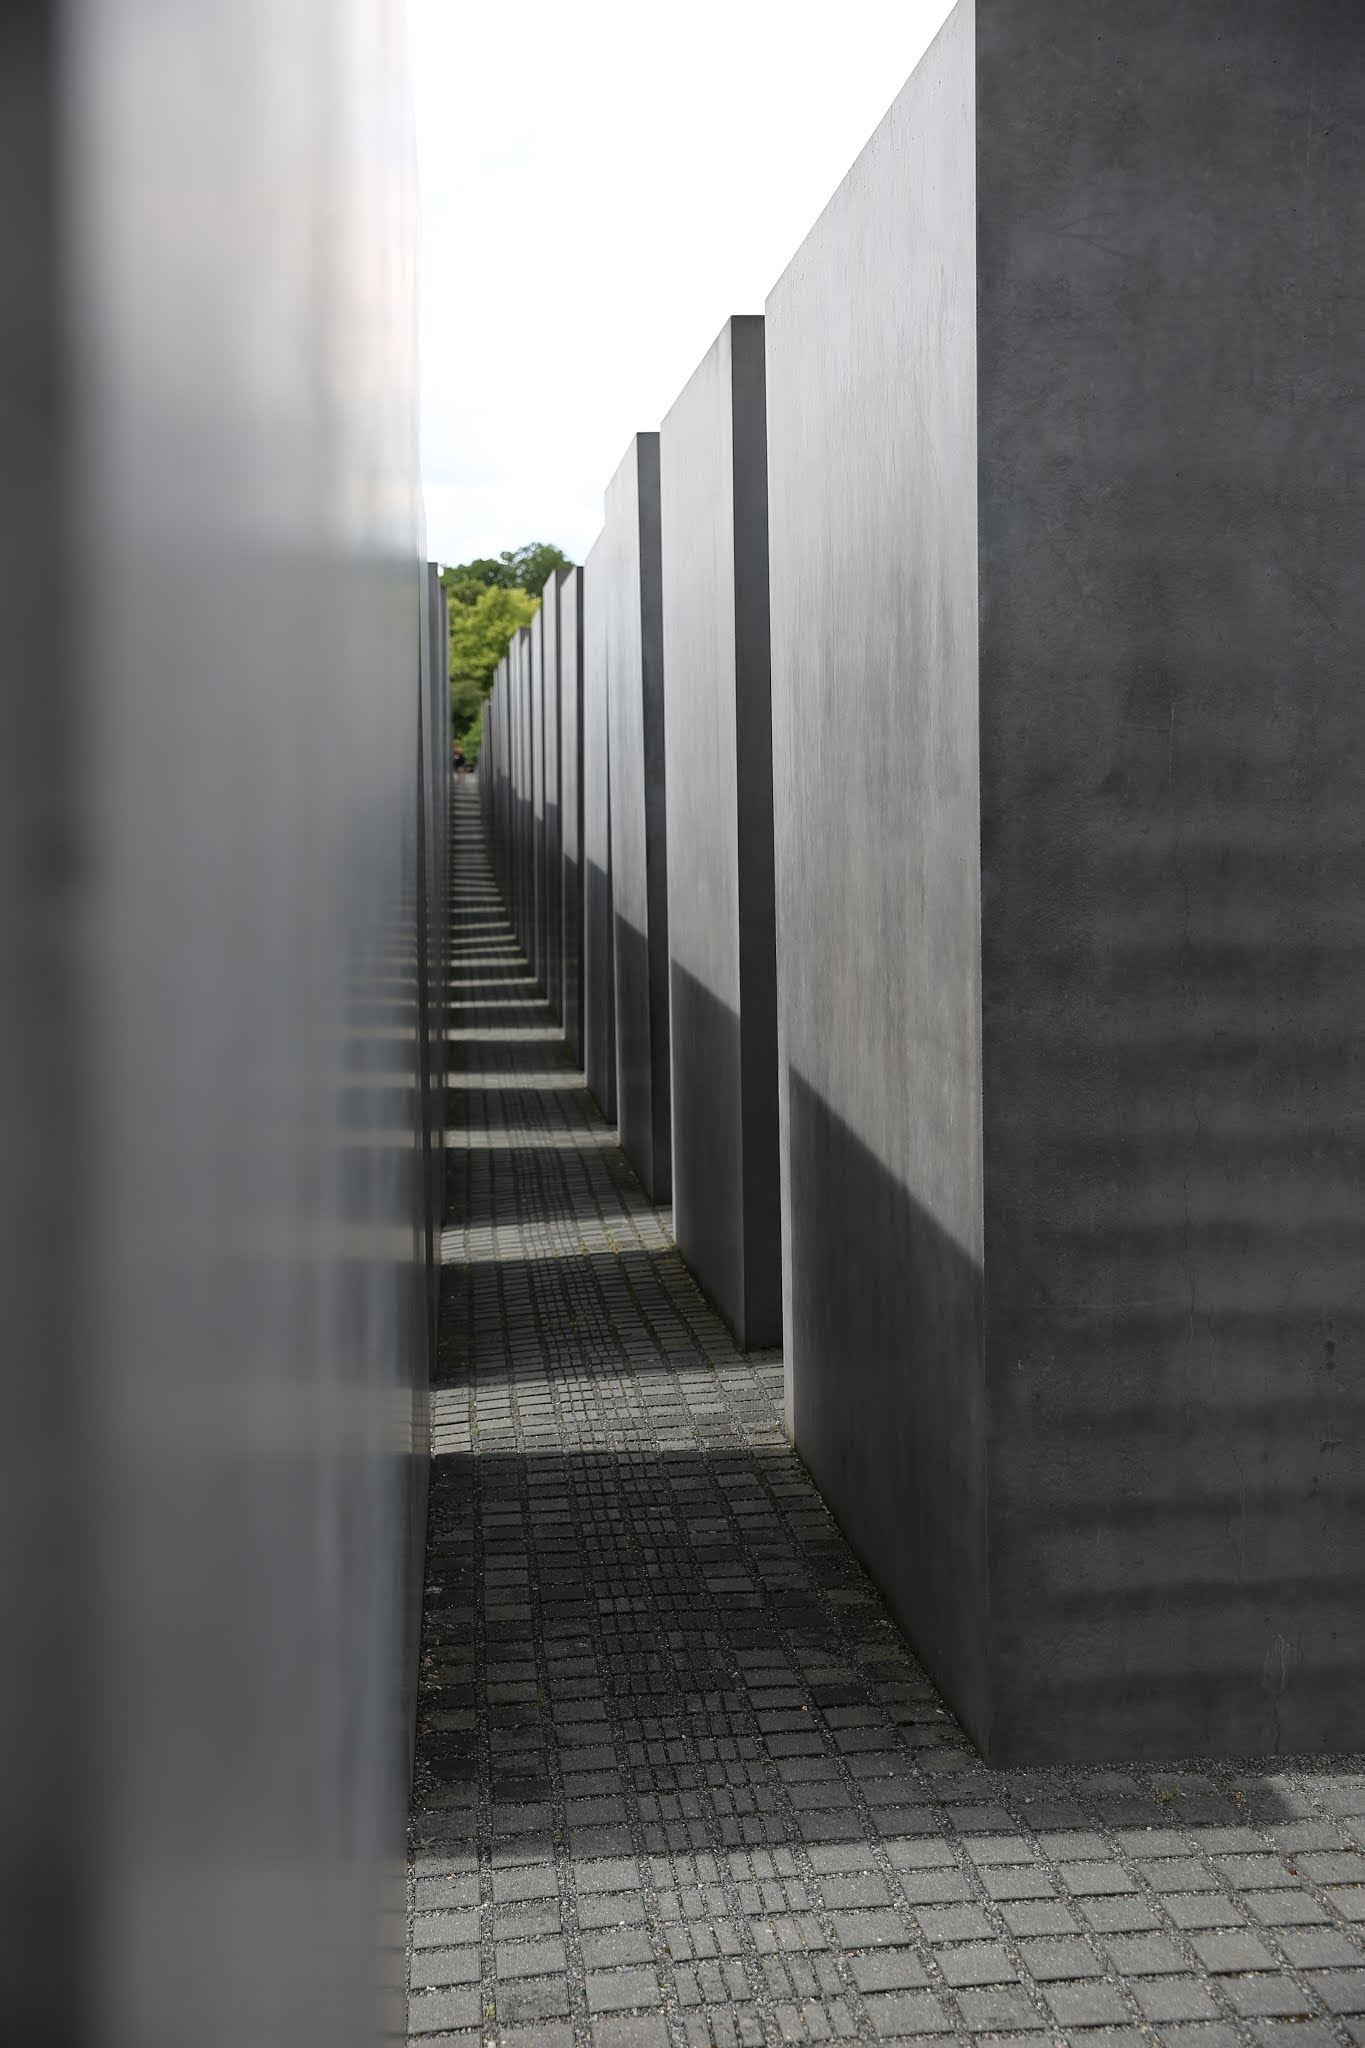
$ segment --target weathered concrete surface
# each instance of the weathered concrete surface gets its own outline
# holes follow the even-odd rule
[[[753,316],[732,318],[662,424],[660,442],[663,649],[667,686],[665,702],[673,1202],[676,1241],[697,1278],[745,1345],[776,1345],[781,1336],[781,1258],[777,1114],[777,1052],[768,591],[767,461],[763,320]]]
[[[588,553],[580,580],[583,609],[582,738],[583,987],[585,1072],[588,1086],[609,1122],[615,1120],[617,1111],[616,1017],[610,762],[608,740],[608,686],[605,621],[608,552],[605,535],[600,536]]]
[[[530,902],[531,914],[529,955],[537,984],[545,988],[548,962],[547,822],[545,638],[545,612],[543,603],[528,627],[528,656],[530,825]]]
[[[507,734],[508,664],[505,656],[499,667],[491,705],[493,742],[492,763],[494,778],[492,793],[494,824],[494,859],[499,881],[506,899],[510,901],[510,885],[507,867],[507,816],[509,796],[509,760]]]
[[[671,1185],[664,702],[659,525],[659,435],[636,435],[606,492],[602,566],[595,585],[600,593],[607,665],[616,1008],[617,1114],[622,1146],[653,1201],[668,1201]]]
[[[177,8],[15,0],[0,15],[0,1015],[0,1751],[0,2035],[11,2042],[182,2048],[363,2048],[402,2037],[405,1828],[428,1442],[425,1246],[433,1137],[419,1081],[433,1054],[436,965],[429,952],[444,757],[417,484],[413,142],[404,43],[387,0]]]
[[[542,682],[544,821],[542,884],[544,900],[544,970],[542,978],[552,1017],[561,1020],[563,967],[562,933],[561,707],[560,590],[564,572],[554,571],[544,587],[541,610],[543,657]]]
[[[790,1426],[823,1494],[881,1583],[914,1642],[974,1734],[987,1728],[984,1422],[978,1281],[981,1254],[976,633],[973,32],[970,11],[957,11],[767,302],[774,809],[777,879],[786,1350]]]
[[[515,794],[516,920],[519,939],[535,973],[534,812],[533,775],[532,641],[530,626],[519,629],[512,644],[517,730],[516,745]]]
[[[583,570],[576,567],[563,573],[559,595],[561,820],[561,925],[562,971],[560,1013],[568,1048],[576,1061],[583,1062],[583,876]]]
[[[768,304],[784,1161],[792,1207],[788,1343],[796,1434],[818,1480],[979,1740],[998,1758],[1333,1748],[1357,1737],[1365,1644],[1361,1381],[1365,1283],[1356,1210],[1363,1138],[1353,1044],[1365,986],[1365,909],[1356,853],[1365,779],[1358,680],[1365,643],[1365,427],[1342,284],[1361,270],[1365,46],[1345,5],[1090,8],[984,0],[957,11]],[[818,770],[811,735],[838,733],[838,773]]]

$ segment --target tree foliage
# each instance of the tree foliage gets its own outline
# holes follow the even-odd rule
[[[536,615],[545,583],[556,568],[571,566],[567,557],[554,545],[538,542],[502,554],[498,559],[483,558],[442,570],[441,580],[448,596],[452,730],[470,760],[475,760],[482,735],[482,711],[498,666],[516,632]]]
[[[535,616],[540,600],[517,588],[486,586],[472,603],[457,601],[449,606],[450,666],[453,728],[460,739],[473,723],[491,687],[496,670],[515,633]]]
[[[536,541],[515,550],[505,551],[497,558],[480,558],[445,571],[443,578],[452,597],[457,602],[474,603],[486,588],[519,589],[534,597],[540,596],[551,573],[557,568],[571,566],[568,557],[555,545]]]

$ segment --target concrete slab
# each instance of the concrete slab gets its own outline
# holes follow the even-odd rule
[[[576,567],[565,572],[559,586],[559,624],[561,823],[561,929],[562,967],[560,1011],[566,1042],[576,1061],[583,1061],[583,970],[583,570]]]
[[[543,981],[551,1016],[559,1022],[562,1003],[562,924],[561,713],[560,591],[564,573],[556,570],[547,581],[542,596],[542,717],[543,834],[544,964]]]
[[[781,1264],[777,1113],[777,1051],[768,590],[767,466],[763,319],[732,318],[664,421],[660,439],[662,596],[665,702],[673,1202],[676,1240],[690,1268],[744,1345],[775,1345],[781,1338]]]
[[[548,957],[547,795],[546,752],[545,612],[543,601],[528,627],[530,780],[530,896],[531,916],[529,953],[535,978],[543,988],[546,984]]]
[[[775,780],[790,1417],[816,1482],[975,1737],[997,1760],[1324,1750],[1356,1741],[1365,1654],[1362,1379],[1365,1284],[1357,1211],[1364,1132],[1355,1048],[1365,984],[1359,821],[1364,809],[1365,421],[1340,296],[1364,259],[1365,47],[1348,7],[1162,1],[1076,12],[1053,0],[984,0],[958,8],[768,301]]]
[[[659,529],[659,435],[637,434],[606,491],[600,595],[607,664],[616,1009],[617,1114],[622,1147],[653,1201],[667,1202],[671,1188],[668,1025],[668,970],[663,666]]]
[[[582,851],[583,873],[583,954],[584,1054],[587,1085],[608,1121],[616,1120],[617,1092],[614,906],[612,883],[610,762],[608,740],[608,685],[605,624],[608,548],[603,534],[588,552],[582,573],[583,628]]]
[[[518,935],[534,971],[533,794],[532,741],[532,664],[530,627],[523,627],[517,631],[512,648],[514,664],[517,732],[515,766],[515,919]]]

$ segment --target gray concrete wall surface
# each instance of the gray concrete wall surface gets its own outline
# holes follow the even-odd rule
[[[637,434],[606,491],[602,566],[595,583],[602,606],[608,688],[618,1121],[622,1146],[652,1201],[666,1203],[671,1193],[668,1021],[668,967],[663,665],[659,525],[659,435]]]
[[[582,572],[583,638],[583,674],[582,801],[584,1058],[587,1084],[609,1122],[617,1115],[615,959],[615,923],[613,899],[610,760],[608,741],[608,688],[606,626],[609,551],[605,532],[588,552]]]
[[[1365,887],[1358,854],[1365,803],[1365,423],[1356,322],[1345,310],[1365,262],[1365,42],[1358,10],[1339,1],[1102,5],[1078,38],[1067,8],[979,2],[978,133],[985,1241],[998,1747],[1005,1753],[1310,1750],[1358,1745],[1365,1684],[1365,1278],[1359,1212],[1365,1130],[1356,1041],[1365,985]]]
[[[267,12],[236,0],[206,8],[20,1],[0,11],[0,385],[0,1217],[0,1616],[6,1673],[0,1689],[0,2033],[25,2044],[331,2048],[404,2039],[405,1830],[427,1454],[425,1241],[433,1144],[418,1081],[434,1050],[419,993],[436,993],[426,938],[440,858],[436,749],[444,684],[433,669],[417,482],[414,187],[405,35],[382,0],[282,0]]]
[[[548,962],[547,819],[546,738],[545,613],[543,602],[529,626],[530,837],[531,965],[538,984],[546,987]]]
[[[499,670],[494,695],[496,751],[494,757],[495,781],[495,873],[505,901],[510,900],[509,837],[511,756],[509,730],[510,704],[509,664],[505,656]]]
[[[978,1738],[988,1729],[985,1416],[981,1354],[981,1227],[976,630],[977,618],[973,16],[966,6],[952,16],[767,301],[774,816],[776,857],[786,1352],[790,1427],[817,1484],[944,1690]]]
[[[559,1022],[562,1008],[562,926],[561,713],[560,590],[564,572],[553,571],[542,594],[543,683],[544,841],[542,873],[545,957],[543,980],[551,1016]]]
[[[523,626],[513,640],[517,732],[515,782],[515,926],[521,944],[535,974],[534,815],[533,760],[532,663],[531,629]]]
[[[514,637],[509,650],[511,669],[509,690],[511,729],[510,867],[512,884],[510,909],[518,942],[525,951],[527,944],[527,926],[525,893],[526,743],[526,714],[523,646],[519,635]]]
[[[512,885],[512,822],[513,800],[512,773],[512,692],[510,656],[505,656],[501,667],[498,688],[498,829],[499,881],[505,900],[510,904]]]
[[[665,419],[660,434],[662,613],[664,660],[673,1204],[675,1238],[690,1268],[745,1346],[776,1345],[782,1330],[769,632],[764,320],[750,315],[731,319]]]
[[[560,627],[561,891],[562,974],[561,1015],[567,1046],[577,1061],[584,1059],[583,1022],[584,867],[583,862],[583,570],[576,567],[566,572],[560,584]]]
[[[1362,411],[1340,295],[1360,266],[1365,46],[1346,7],[1104,5],[1087,11],[986,0],[957,10],[768,303],[784,1177],[791,1205],[788,1340],[795,1435],[824,1491],[974,1735],[999,1761],[1349,1748],[1357,1739],[1365,1608],[1360,1267],[1354,1206],[1363,1131],[1351,1049],[1365,963],[1355,846],[1363,773],[1355,681],[1364,644]],[[808,735],[838,730],[839,776],[818,773]]]

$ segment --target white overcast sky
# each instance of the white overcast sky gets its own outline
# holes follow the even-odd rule
[[[430,557],[447,563],[547,539],[580,561],[601,525],[602,492],[635,431],[655,428],[730,313],[761,311],[766,295],[950,10],[951,0],[845,0],[816,8],[806,0],[582,0],[576,8],[536,0],[410,0],[423,212],[423,460]]]

